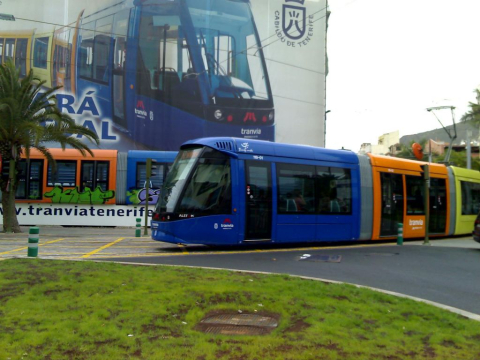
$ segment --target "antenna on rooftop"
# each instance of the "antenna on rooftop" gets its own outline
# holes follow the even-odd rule
[[[453,145],[453,141],[457,138],[456,126],[455,122],[454,111],[455,107],[453,106],[438,106],[436,107],[432,107],[425,109],[429,112],[432,112],[448,135],[450,139],[450,142],[448,150],[444,160],[444,162],[448,163],[449,161]],[[453,126],[453,136],[450,131],[446,129],[446,128],[440,120],[435,112],[436,111],[440,110],[444,110],[446,109],[450,109],[451,111]]]

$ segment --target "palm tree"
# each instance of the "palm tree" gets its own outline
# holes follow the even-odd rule
[[[461,121],[472,121],[475,125],[480,125],[480,90],[475,90],[476,92],[478,103],[469,102],[470,109],[467,113],[462,116]]]
[[[99,140],[97,134],[89,129],[76,124],[72,118],[58,109],[54,93],[59,87],[44,91],[42,86],[46,81],[41,81],[33,75],[32,71],[22,79],[12,60],[8,60],[0,69],[0,153],[2,164],[9,163],[9,175],[0,177],[0,189],[2,193],[3,219],[3,231],[8,232],[21,232],[15,210],[15,194],[18,184],[17,173],[19,169],[19,162],[22,152],[28,159],[31,148],[38,149],[54,166],[55,162],[45,144],[47,142],[58,142],[63,150],[68,146],[79,150],[84,156],[87,152],[93,156],[92,152],[88,146],[72,135],[83,135],[90,141],[99,144]]]

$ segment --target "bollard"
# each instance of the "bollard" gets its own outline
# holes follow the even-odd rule
[[[39,227],[30,227],[29,231],[28,244],[28,257],[37,257],[38,255],[39,235]]]
[[[397,241],[397,245],[403,245],[403,225],[402,223],[398,223],[398,230]]]
[[[141,218],[136,218],[136,224],[135,237],[141,237]]]

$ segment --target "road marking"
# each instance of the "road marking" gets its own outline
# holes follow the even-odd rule
[[[0,255],[8,254],[14,252],[21,251],[29,248],[28,247],[27,245],[26,247],[24,247],[8,251],[0,253]],[[61,238],[59,239],[58,239],[50,241],[43,243],[39,243],[39,246],[43,246],[49,244],[64,240],[65,240],[65,238]]]
[[[82,256],[82,258],[87,258],[109,247],[125,239],[126,238],[120,238],[116,240],[97,249],[93,251]]]

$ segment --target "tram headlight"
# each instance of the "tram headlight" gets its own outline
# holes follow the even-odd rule
[[[268,118],[268,120],[271,121],[275,120],[274,119],[274,110],[273,110],[269,113]]]
[[[219,109],[214,112],[214,116],[216,120],[223,120],[223,112]]]

